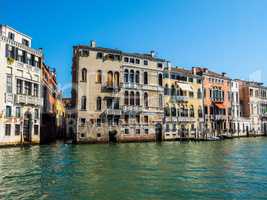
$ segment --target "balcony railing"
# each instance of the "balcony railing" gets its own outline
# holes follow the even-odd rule
[[[123,111],[126,112],[141,112],[142,110],[142,106],[123,106]]]
[[[172,100],[177,102],[184,101],[188,101],[189,99],[189,97],[187,96],[171,96],[171,98]]]
[[[15,97],[15,103],[20,104],[25,104],[34,105],[39,106],[37,105],[42,105],[42,99],[37,97],[23,95],[21,94],[16,94]]]
[[[118,86],[106,84],[104,85],[102,85],[101,88],[101,92],[119,92],[120,88]]]
[[[195,121],[195,118],[193,117],[178,117],[178,121],[181,122],[191,122]]]
[[[108,108],[106,111],[106,114],[109,115],[121,115],[122,113],[123,112],[119,109],[112,108]]]
[[[215,120],[227,120],[227,116],[225,115],[215,115]]]
[[[27,52],[31,52],[30,53],[40,57],[42,56],[42,52],[41,50],[37,50],[29,47],[23,44],[17,42],[13,40],[7,38],[7,37],[0,35],[0,41],[3,41],[9,44],[10,45],[14,46],[27,51]]]

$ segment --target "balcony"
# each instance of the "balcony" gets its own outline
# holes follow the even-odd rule
[[[137,113],[142,111],[142,106],[123,106],[123,111],[126,112],[132,112]]]
[[[5,102],[8,103],[6,102],[10,103],[13,103],[13,94],[11,93],[5,93]]]
[[[153,91],[164,92],[164,88],[160,86],[156,85],[145,85],[145,83],[142,87],[143,90],[149,90]]]
[[[37,97],[29,96],[18,94],[16,94],[15,97],[15,103],[20,104],[24,104],[33,105],[37,106],[42,105],[41,99]]]
[[[213,102],[220,103],[224,102],[224,99],[222,98],[213,98],[211,99]]]
[[[188,101],[189,99],[189,97],[185,96],[171,96],[172,101],[180,102],[183,101]]]
[[[122,113],[123,112],[119,109],[109,108],[106,110],[106,114],[109,115],[121,115]]]
[[[119,92],[120,88],[117,86],[105,84],[106,85],[102,85],[101,88],[101,92]]]
[[[126,89],[141,89],[141,85],[136,83],[123,83],[123,86],[122,87]]]
[[[195,120],[195,118],[193,117],[178,117],[178,122],[194,122]]]
[[[227,120],[227,116],[225,115],[215,115],[215,120]]]

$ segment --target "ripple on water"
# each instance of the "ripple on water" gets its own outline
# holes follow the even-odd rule
[[[150,143],[138,144],[100,145],[71,145],[57,144],[49,146],[37,146],[25,148],[14,148],[0,149],[0,199],[86,199],[115,200],[120,199],[139,200],[175,199],[264,199],[267,194],[267,158],[266,154],[267,138],[250,138],[248,139],[239,139],[220,142],[187,143],[171,142],[159,144]]]

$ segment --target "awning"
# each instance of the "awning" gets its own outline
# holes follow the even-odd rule
[[[218,107],[220,109],[225,109],[224,105],[221,103],[217,103],[215,104],[217,108]]]
[[[180,83],[179,82],[177,83],[180,88],[184,91],[188,91],[193,92],[193,90],[192,86],[188,84]]]

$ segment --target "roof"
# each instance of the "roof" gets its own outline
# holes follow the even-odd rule
[[[134,53],[126,52],[116,49],[100,47],[92,47],[88,45],[76,45],[78,46],[73,46],[74,49],[86,49],[94,51],[101,51],[101,52],[117,54],[123,56],[130,56],[137,57],[142,59],[155,60],[161,62],[167,62],[165,61],[167,60],[155,57],[154,58],[151,54],[143,53]]]
[[[211,71],[207,68],[197,67],[193,67],[193,69],[195,69],[197,73],[197,74],[202,75],[211,76],[217,78],[225,79],[230,80],[230,78],[226,76],[226,73],[219,73]]]

